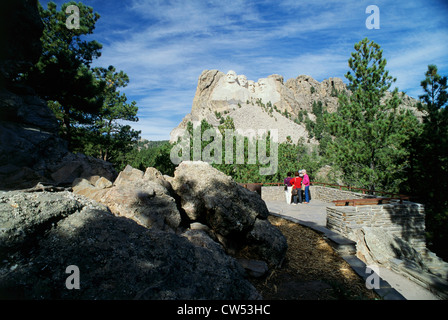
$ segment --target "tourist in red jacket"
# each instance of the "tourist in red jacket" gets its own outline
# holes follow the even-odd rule
[[[299,175],[299,172],[295,172],[295,177],[290,180],[291,186],[292,184],[293,203],[294,205],[301,204],[302,202],[302,196],[301,191],[302,179]]]

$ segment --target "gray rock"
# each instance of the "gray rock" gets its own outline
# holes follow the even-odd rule
[[[246,236],[247,242],[249,246],[256,253],[271,266],[277,267],[281,265],[285,257],[287,249],[287,243],[286,239],[281,232],[267,220],[257,219],[256,220],[252,229]]]
[[[81,154],[66,153],[63,157],[54,161],[48,161],[43,169],[47,171],[47,175],[51,177],[54,184],[67,185],[71,185],[75,179],[80,178],[90,179],[92,177],[103,177],[110,181],[116,180],[117,174],[112,164],[99,159]]]
[[[216,232],[224,236],[228,235],[235,232],[242,232],[247,231],[252,228],[256,218],[266,219],[269,214],[266,205],[259,195],[244,188],[234,182],[231,178],[204,162],[198,161],[187,161],[182,163],[176,168],[174,180],[172,182],[173,189],[180,196],[182,207],[191,220],[196,221],[204,220]]]
[[[100,177],[97,181],[96,179],[95,186],[96,188],[103,189],[112,187],[112,182],[107,179],[103,177]]]
[[[257,193],[248,190],[234,182],[231,178],[204,162],[193,162],[187,161],[181,163],[176,169],[172,185],[174,190],[180,198],[182,208],[192,221],[198,221],[208,226],[213,232],[229,253],[235,253],[248,246],[260,255],[260,259],[264,260],[271,266],[278,266],[282,262],[286,252],[287,246],[285,237],[274,227],[267,220],[269,213],[265,203]]]
[[[76,200],[74,196],[71,192],[52,193],[47,192],[37,193],[7,192],[2,192],[0,195],[0,251],[3,252],[34,241],[37,234],[49,228],[62,219],[82,208],[82,204]]]
[[[79,179],[74,181],[73,190],[76,194],[82,195],[106,205],[115,215],[126,217],[132,219],[141,225],[150,228],[157,228],[161,230],[176,230],[182,225],[182,218],[175,201],[167,187],[171,187],[169,183],[165,181],[162,175],[148,169],[145,173],[128,165],[118,176],[111,187],[105,188],[98,188],[85,179]]]
[[[247,272],[249,276],[256,278],[260,278],[266,275],[269,269],[267,264],[263,261],[247,259],[237,259],[237,260]]]
[[[85,203],[77,204],[81,209],[59,221],[55,226],[46,230],[35,244],[30,255],[17,254],[0,261],[0,298],[46,299],[242,299],[259,299],[260,296],[256,290],[245,278],[243,269],[236,260],[228,256],[220,246],[201,231],[195,231],[186,236],[180,236],[173,233],[144,228],[133,221],[122,217],[116,217],[104,209],[92,206],[85,199]],[[72,264],[79,268],[80,289],[67,290],[66,281],[70,274],[66,274],[66,268]],[[59,199],[61,195],[53,194],[54,199]],[[53,198],[50,194],[43,196]],[[29,206],[35,206],[30,201]]]

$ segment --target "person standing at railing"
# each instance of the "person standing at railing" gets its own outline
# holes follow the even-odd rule
[[[299,176],[299,172],[297,172],[296,171],[295,176],[292,180],[291,178],[292,190],[293,204],[295,205],[303,203],[302,202],[301,188],[302,182],[302,177]]]
[[[300,178],[301,176],[302,181],[301,190],[298,191],[302,194],[301,195],[302,202],[304,198],[305,200],[304,190],[305,188],[303,184],[303,169],[302,169],[298,171],[299,173]]]
[[[310,200],[309,192],[310,180],[305,169],[302,170],[303,175],[303,179],[302,183],[305,187],[305,199],[304,204],[308,204]]]
[[[288,171],[287,176],[284,180],[285,190],[286,202],[287,204],[291,204],[292,196],[292,183],[291,185],[292,176],[291,178],[292,173]]]

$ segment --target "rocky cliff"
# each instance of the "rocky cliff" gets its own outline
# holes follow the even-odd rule
[[[346,86],[340,78],[330,78],[319,82],[307,75],[301,75],[294,79],[290,79],[285,82],[281,75],[271,75],[266,78],[262,78],[257,81],[249,80],[243,75],[237,75],[232,69],[226,74],[218,70],[204,70],[198,79],[198,83],[191,111],[171,133],[169,141],[174,142],[183,134],[188,122],[199,122],[204,119],[214,126],[218,126],[227,115],[232,118],[236,129],[255,129],[278,129],[279,142],[284,142],[289,135],[294,143],[302,137],[305,143],[317,144],[318,142],[309,138],[305,125],[304,117],[308,117],[311,121],[315,121],[315,116],[312,112],[313,103],[320,101],[325,109],[329,112],[335,112],[338,105],[338,94],[343,92],[350,93]],[[417,101],[404,95],[402,107],[411,108]]]

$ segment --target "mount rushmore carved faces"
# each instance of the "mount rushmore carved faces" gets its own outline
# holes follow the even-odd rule
[[[269,102],[274,103],[278,102],[280,99],[280,95],[277,91],[274,78],[262,78],[255,82],[247,79],[246,75],[238,75],[234,70],[229,70],[225,76],[220,79],[218,84],[213,90],[211,97],[211,101],[225,101],[226,103],[230,102],[236,105],[238,103],[244,103],[253,99],[260,99],[265,103]]]
[[[226,74],[226,79],[228,83],[235,83],[236,79],[237,79],[237,75],[235,71],[231,70]]]
[[[267,78],[263,78],[259,79],[257,83],[251,80],[248,81],[246,76],[244,75],[237,75],[236,71],[230,70],[229,70],[226,75],[225,79],[228,84],[239,84],[241,87],[249,89],[249,92],[254,93],[257,91],[264,92],[268,91],[268,80]]]
[[[263,78],[258,80],[258,88],[260,92],[265,92],[267,88],[267,79]]]
[[[255,93],[256,89],[256,84],[253,80],[249,80],[248,83],[248,89],[250,93]]]
[[[241,87],[248,88],[248,84],[247,77],[244,75],[238,75],[238,77],[237,78],[239,83]]]

